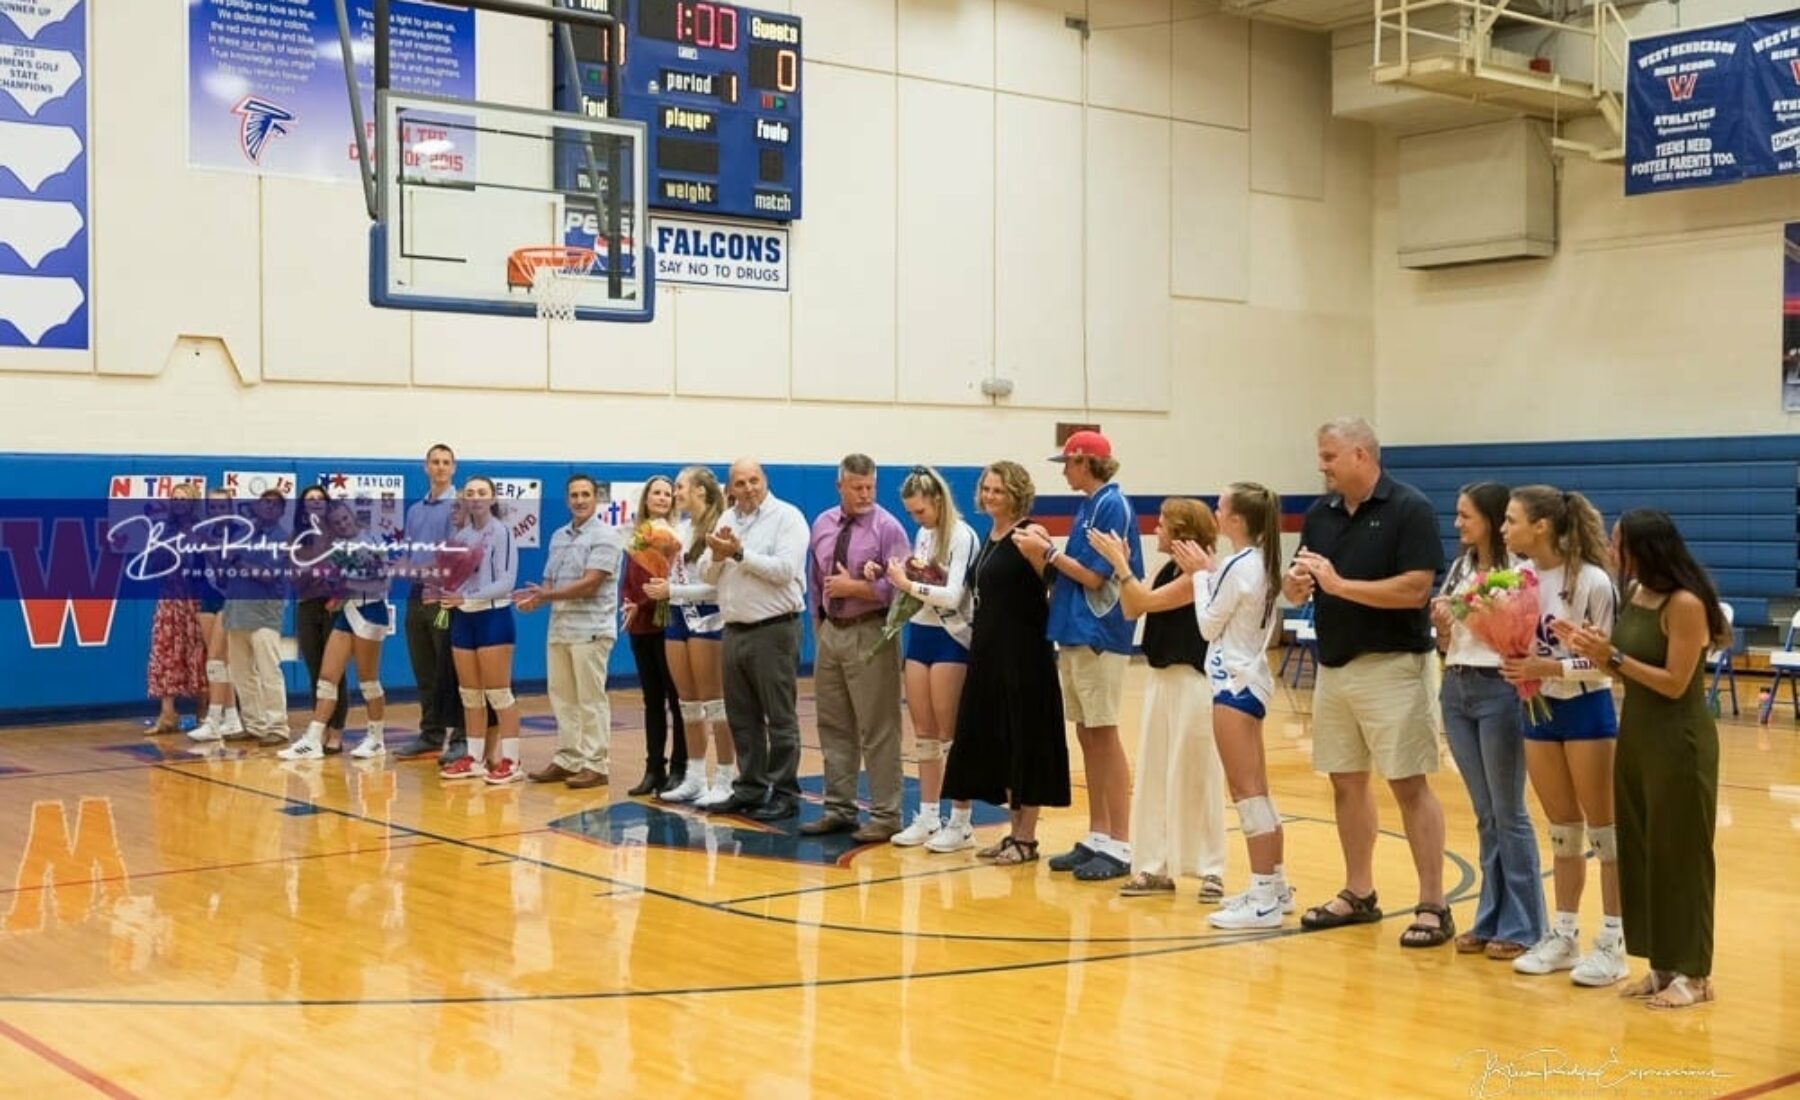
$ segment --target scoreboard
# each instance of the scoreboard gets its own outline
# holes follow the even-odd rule
[[[621,21],[624,57],[619,76],[619,115],[645,123],[648,131],[647,172],[650,207],[724,216],[785,222],[801,217],[801,19],[700,0],[561,0],[561,6],[608,10]],[[575,32],[575,74],[568,73],[565,52],[554,51],[558,109],[605,116],[608,41],[599,33]],[[559,187],[580,191],[579,162],[572,158],[558,165]]]

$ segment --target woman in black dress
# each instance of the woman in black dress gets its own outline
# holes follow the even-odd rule
[[[1001,460],[983,471],[977,494],[978,507],[992,519],[992,528],[971,567],[975,609],[969,664],[944,780],[943,796],[955,800],[978,800],[1010,807],[1010,835],[976,854],[1003,866],[1025,863],[1039,859],[1035,830],[1040,807],[1070,805],[1069,759],[1054,648],[1045,635],[1048,607],[1046,582],[1014,545],[1010,532],[1026,519],[1036,494],[1028,472],[1016,463]]]

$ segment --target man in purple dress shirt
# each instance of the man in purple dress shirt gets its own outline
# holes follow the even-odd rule
[[[837,482],[841,505],[822,514],[812,525],[808,557],[809,604],[816,623],[815,691],[818,728],[824,760],[826,794],[824,816],[801,827],[802,834],[819,835],[854,829],[853,840],[864,843],[884,842],[900,830],[902,793],[901,650],[892,643],[868,660],[863,657],[879,641],[894,593],[885,576],[887,562],[910,555],[910,541],[896,517],[876,503],[876,465],[867,455],[850,454],[841,461]],[[858,829],[857,778],[863,765],[869,772],[871,822]]]

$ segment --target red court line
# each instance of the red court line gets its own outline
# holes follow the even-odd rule
[[[0,1036],[4,1036],[102,1094],[115,1100],[142,1100],[137,1094],[128,1090],[43,1043],[27,1033],[0,1019]]]
[[[1800,1070],[1750,1087],[1721,1096],[1716,1100],[1745,1100],[1770,1093],[1790,1085],[1800,1083]]]

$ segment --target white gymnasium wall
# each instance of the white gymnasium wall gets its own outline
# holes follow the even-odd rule
[[[1784,179],[1626,199],[1620,166],[1564,159],[1559,198],[1559,245],[1555,257],[1430,272],[1406,271],[1396,263],[1395,140],[1378,139],[1375,213],[1376,409],[1385,439],[1406,443],[1760,434],[1796,431],[1796,417],[1781,411],[1783,223],[1800,213],[1800,180]]]
[[[1116,441],[1134,489],[1192,489],[1249,476],[1289,489],[1312,486],[1309,426],[1330,415],[1374,410],[1370,136],[1361,126],[1329,120],[1329,58],[1325,38],[1225,17],[1197,0],[763,0],[806,18],[806,218],[793,229],[792,294],[664,288],[654,324],[547,326],[531,320],[379,312],[366,305],[366,223],[356,187],[189,170],[185,151],[184,11],[166,3],[92,3],[96,344],[91,371],[33,373],[29,359],[0,351],[0,396],[9,412],[5,450],[69,452],[368,453],[408,457],[439,436],[475,456],[722,460],[749,451],[780,461],[829,461],[854,447],[893,464],[1049,454],[1054,420],[1100,420]],[[541,24],[481,15],[480,95],[541,104],[549,70]],[[978,391],[995,374],[1017,385],[997,404]],[[1091,38],[1063,25],[1066,14],[1090,20]]]

